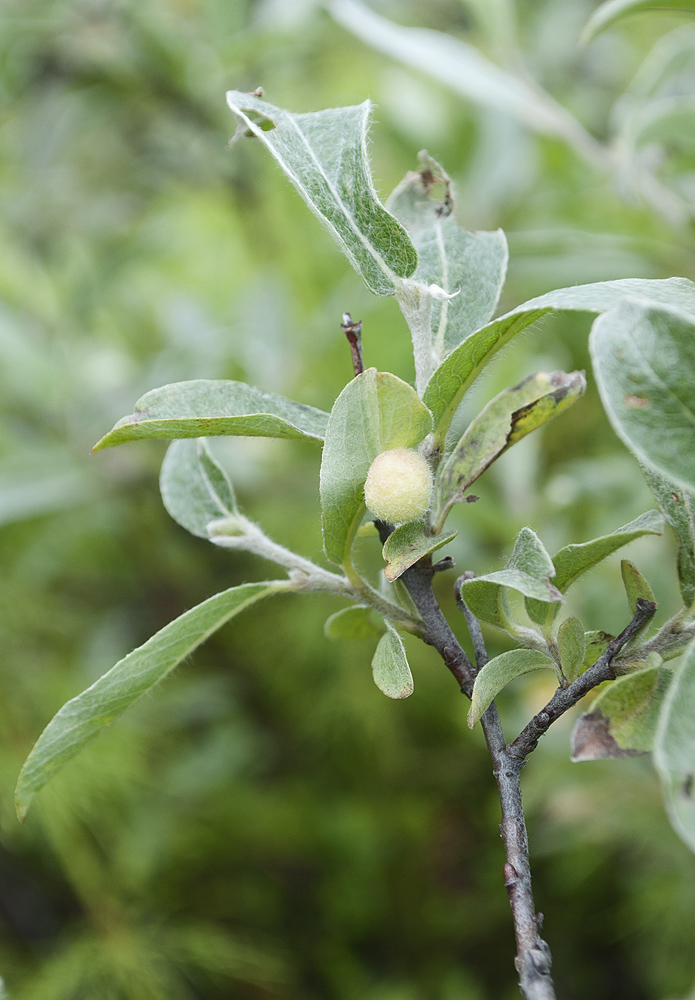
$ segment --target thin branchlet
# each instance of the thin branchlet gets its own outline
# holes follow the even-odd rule
[[[653,616],[657,607],[654,602],[638,597],[634,616],[624,630],[610,642],[606,650],[596,662],[583,673],[567,688],[559,688],[543,709],[532,719],[521,733],[508,747],[508,753],[512,758],[523,761],[536,747],[540,738],[558,718],[580,701],[587,693],[604,681],[614,679],[616,675],[613,666],[613,661],[628,642]]]

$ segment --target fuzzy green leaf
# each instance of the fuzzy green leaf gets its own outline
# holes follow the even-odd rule
[[[456,223],[450,179],[439,164],[424,151],[419,154],[420,170],[408,174],[387,201],[387,207],[406,228],[418,252],[418,267],[411,279],[429,285],[435,285],[455,297],[448,300],[433,302],[431,319],[432,347],[435,354],[443,356],[474,331],[484,325],[494,313],[505,278],[508,258],[507,242],[502,230],[469,232]],[[441,185],[441,201],[432,197],[432,192],[439,193]]]
[[[216,380],[194,380],[164,386],[150,391],[138,400],[133,414],[120,420],[94,447],[92,451],[143,438],[176,439],[231,435],[323,440],[329,415],[320,410],[253,387],[241,382]]]
[[[651,509],[609,535],[600,537],[587,542],[565,546],[552,558],[556,571],[555,584],[564,594],[579,576],[601,562],[618,549],[632,541],[647,534],[660,534],[663,530],[663,519],[658,511]],[[526,606],[527,612],[534,622],[542,623],[547,620],[548,608],[528,600]]]
[[[667,806],[672,823],[676,831],[690,848],[695,852],[695,727],[692,722],[695,717],[695,642],[688,647],[682,667],[675,677],[666,696],[659,719],[654,748],[654,762],[663,784]]]
[[[372,671],[374,680],[378,688],[388,697],[394,699],[403,699],[408,697],[413,693],[414,685],[402,640],[393,626],[386,620],[387,630],[378,643],[372,662]]]
[[[368,639],[381,636],[384,631],[383,624],[380,628],[373,622],[374,612],[368,606],[354,605],[337,611],[327,619],[324,626],[324,633],[329,638],[337,640],[347,639],[354,640]]]
[[[626,302],[596,320],[591,333],[590,344],[596,380],[605,410],[617,434],[640,461],[689,490],[695,490],[695,318],[685,313],[634,302]]]
[[[550,580],[555,574],[553,563],[538,537],[530,528],[526,527],[518,535],[513,552],[504,570],[482,575],[461,583],[461,594],[468,607],[479,619],[506,628],[503,588],[512,588],[527,597],[545,603],[563,601],[563,596]]]
[[[569,617],[559,626],[557,643],[563,673],[571,683],[582,672],[586,651],[586,643],[584,627],[581,621],[575,617]]]
[[[226,103],[243,124],[267,148],[309,207],[326,226],[370,289],[378,295],[393,295],[399,287],[402,279],[412,274],[417,267],[417,254],[404,228],[381,204],[374,188],[367,153],[367,134],[372,102],[302,114],[294,114],[276,107],[251,94],[229,91]]]
[[[545,424],[573,404],[585,391],[586,383],[583,372],[570,373],[556,372],[551,374],[540,373],[530,376],[516,386],[505,390],[490,401],[471,423],[442,467],[438,480],[438,511],[436,523],[442,525],[448,511],[473,483],[501,454],[528,434]]]
[[[585,654],[580,673],[592,666],[607,649],[609,644],[615,637],[611,634],[601,630],[596,631],[590,631],[585,633]]]
[[[473,690],[471,704],[467,719],[470,728],[474,727],[496,696],[510,681],[523,674],[540,669],[550,669],[557,673],[558,669],[556,665],[549,657],[538,651],[526,649],[515,649],[491,659],[480,671],[476,677]]]
[[[495,309],[506,273],[508,253],[504,232],[468,232],[456,223],[450,179],[438,163],[424,151],[419,154],[420,169],[407,175],[388,200],[387,207],[405,226],[418,252],[418,268],[398,298],[413,337],[418,383],[423,385],[446,354],[470,334],[489,320]],[[433,192],[442,197],[435,200]]]
[[[656,603],[653,591],[648,582],[634,564],[628,560],[621,560],[621,574],[626,593],[631,614],[634,616],[637,609],[637,600],[641,598]]]
[[[328,558],[341,565],[347,558],[357,529],[364,513],[364,485],[371,463],[383,451],[401,447],[416,447],[431,430],[431,416],[410,385],[388,373],[378,373],[374,368],[368,369],[349,383],[337,398],[330,416],[323,453],[320,481],[324,549]]]
[[[643,465],[642,469],[648,484],[653,492],[666,519],[676,534],[678,542],[678,574],[682,598],[686,607],[691,607],[695,601],[695,496],[670,480],[653,470]]]
[[[207,527],[212,521],[222,518],[232,518],[237,512],[236,502],[231,483],[225,473],[212,456],[204,439],[174,441],[168,448],[160,473],[160,490],[164,505],[171,517],[193,534],[205,538],[209,537]]]
[[[592,13],[580,36],[580,41],[585,43],[590,41],[606,28],[613,24],[624,16],[640,11],[647,10],[679,9],[695,11],[695,0],[651,0],[605,0]]]
[[[619,678],[609,684],[594,701],[589,712],[581,716],[574,729],[571,744],[572,760],[576,762],[589,760],[622,758],[633,756],[652,750],[661,706],[673,675],[671,671],[659,665]]]
[[[601,313],[613,308],[623,299],[637,296],[641,299],[681,309],[695,318],[695,283],[683,278],[665,279],[626,279],[588,284],[556,290],[530,300],[472,334],[448,356],[431,377],[423,395],[424,401],[433,413],[437,441],[443,444],[454,414],[464,394],[489,362],[517,333],[525,329],[544,315],[553,310],[583,311]]]
[[[287,580],[240,585],[219,593],[177,618],[120,661],[86,690],[65,704],[45,728],[22,768],[16,790],[16,805],[19,818],[23,819],[34,796],[58,770],[81,750],[140,697],[159,683],[183,660],[233,616],[265,596],[290,589],[292,585]]]
[[[387,580],[392,582],[399,578],[406,570],[425,556],[437,550],[452,541],[457,535],[458,531],[444,535],[433,536],[425,533],[423,523],[417,521],[401,525],[395,529],[386,541],[383,547],[383,555],[387,565],[384,572]]]
[[[556,571],[555,583],[560,590],[564,592],[576,581],[579,576],[602,561],[614,552],[630,542],[647,534],[661,534],[663,529],[663,520],[658,511],[651,509],[609,535],[599,537],[588,542],[565,546],[552,558]]]

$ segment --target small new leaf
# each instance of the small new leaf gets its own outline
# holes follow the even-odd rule
[[[379,641],[372,662],[372,671],[374,680],[377,686],[387,697],[398,700],[407,698],[413,693],[414,685],[402,640],[393,626],[386,620],[386,632]]]
[[[474,685],[471,704],[467,719],[470,728],[474,727],[499,692],[512,680],[518,676],[539,669],[549,669],[559,674],[557,666],[549,657],[538,651],[526,649],[515,649],[491,659],[481,670],[476,677]]]
[[[433,536],[424,531],[424,526],[422,522],[413,522],[399,526],[389,537],[383,547],[383,555],[387,564],[384,572],[387,580],[392,582],[399,578],[406,570],[425,556],[437,550],[452,541],[457,535],[458,531],[444,535]]]
[[[93,451],[143,438],[178,439],[230,435],[307,439],[317,441],[323,440],[329,415],[320,410],[256,388],[241,382],[216,380],[194,380],[164,386],[150,391],[138,400],[133,414],[122,419],[94,446]]]
[[[570,682],[576,679],[582,671],[586,653],[586,641],[583,623],[577,617],[569,617],[559,626],[557,643],[563,673]]]
[[[373,618],[376,614],[368,606],[354,605],[337,611],[327,619],[324,626],[324,632],[327,637],[336,640],[348,639],[353,640],[371,639],[382,635],[384,631],[383,623],[381,627],[374,624]]]
[[[392,295],[417,266],[417,254],[404,228],[381,204],[374,188],[367,153],[367,139],[371,102],[367,101],[358,106],[329,109],[302,114],[294,114],[276,107],[251,94],[229,91],[226,103],[243,124],[243,128],[258,138],[269,151],[309,207],[330,231],[349,260],[371,290],[379,295]],[[273,126],[268,129],[258,123],[257,115]]]
[[[637,608],[637,600],[640,598],[656,603],[653,591],[649,584],[634,564],[628,560],[621,560],[621,574],[626,593],[631,614],[634,615]]]
[[[549,579],[556,575],[553,563],[537,535],[527,526],[519,533],[511,556],[504,570],[483,575],[461,582],[461,597],[476,617],[502,628],[508,628],[503,588],[512,588],[528,598],[532,598],[544,604],[562,601],[564,597]]]

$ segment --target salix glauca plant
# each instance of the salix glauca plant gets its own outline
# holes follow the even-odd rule
[[[695,849],[695,440],[695,285],[686,279],[609,281],[551,291],[492,320],[506,271],[507,247],[503,232],[466,232],[456,222],[449,178],[427,153],[382,206],[374,189],[365,150],[370,104],[306,114],[287,113],[254,94],[229,92],[228,104],[239,122],[238,134],[255,136],[265,146],[376,296],[395,296],[411,331],[416,371],[415,388],[394,374],[363,367],[359,324],[345,313],[342,326],[351,344],[355,376],[338,396],[330,414],[235,381],[196,380],[153,389],[95,446],[96,450],[144,438],[172,439],[161,470],[161,493],[167,512],[190,532],[226,549],[250,551],[283,568],[283,578],[237,586],[217,594],[169,624],[59,711],[37,742],[19,777],[16,808],[23,818],[33,797],[53,774],[223,624],[250,604],[277,593],[327,591],[351,601],[325,624],[330,637],[379,636],[371,666],[376,686],[394,700],[410,696],[414,686],[400,633],[410,632],[435,648],[470,703],[469,725],[482,724],[499,790],[506,857],[504,880],[513,912],[521,993],[529,1000],[554,997],[549,949],[542,939],[532,892],[520,787],[520,769],[550,725],[600,683],[610,681],[574,729],[574,758],[624,757],[653,749],[672,821],[682,837]],[[469,492],[476,480],[503,452],[577,402],[586,388],[584,373],[538,373],[496,395],[458,437],[451,427],[469,386],[511,338],[554,309],[597,313],[590,337],[594,374],[610,423],[641,464],[659,506],[607,536],[567,545],[551,557],[532,528],[521,530],[505,569],[458,576],[455,593],[473,642],[474,660],[469,659],[434,597],[433,575],[453,567],[451,558],[432,559],[454,536],[445,525],[452,505],[475,499]],[[324,547],[330,570],[278,545],[239,511],[230,482],[204,441],[215,434],[307,439],[323,446],[320,485]],[[583,573],[634,539],[661,531],[665,519],[678,537],[682,609],[656,632],[649,627],[657,605],[648,583],[632,563],[622,563],[632,619],[617,623],[613,635],[588,631],[578,618],[563,615],[564,595]],[[509,742],[503,735],[494,697],[514,677],[538,669],[554,673],[558,689],[544,708]],[[365,579],[352,561],[355,537],[370,531],[380,537],[385,565],[380,581]],[[489,660],[479,622],[493,624],[511,637],[517,647]]]

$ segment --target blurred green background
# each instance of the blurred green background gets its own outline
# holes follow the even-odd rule
[[[630,276],[695,278],[694,191],[695,22],[684,13],[633,14],[582,48],[576,38],[595,4],[575,0],[440,0],[373,3],[380,15],[466,40],[499,65],[546,88],[597,139],[593,151],[537,130],[500,106],[472,101],[426,71],[359,39],[313,0],[6,0],[0,8],[0,971],[0,997],[22,1000],[508,1000],[517,996],[495,790],[480,733],[465,728],[465,706],[432,650],[409,643],[417,691],[406,703],[388,702],[370,681],[370,642],[337,645],[323,636],[323,621],[341,605],[329,596],[275,598],[232,622],[43,791],[23,828],[14,817],[12,791],[22,760],[56,709],[173,617],[224,587],[273,574],[268,564],[215,549],[176,526],[161,506],[156,483],[164,443],[138,443],[89,457],[89,448],[148,388],[188,378],[239,378],[326,409],[353,373],[338,323],[345,309],[363,319],[366,361],[411,379],[408,333],[393,301],[373,299],[257,143],[245,139],[227,149],[235,124],[224,105],[224,90],[264,88],[267,100],[298,112],[371,99],[378,105],[370,155],[384,198],[426,146],[456,180],[458,219],[468,228],[506,228],[512,256],[503,309],[559,285]],[[672,1000],[689,996],[695,981],[695,859],[669,828],[649,758],[575,765],[568,761],[569,718],[548,735],[523,775],[537,894],[563,1000]],[[457,571],[498,569],[520,526],[533,525],[549,549],[612,530],[653,505],[637,467],[608,428],[591,380],[587,396],[569,414],[512,450],[480,480],[480,503],[453,512]],[[285,545],[319,560],[318,450],[299,443],[243,439],[215,443],[247,513]],[[469,414],[496,392],[536,370],[588,368],[586,317],[549,319],[505,352],[470,398]],[[588,627],[618,631],[629,618],[616,558],[588,577],[570,603]],[[635,542],[628,553],[652,582],[665,616],[678,602],[671,538]],[[534,677],[516,682],[500,700],[505,727],[512,736],[549,693]],[[451,594],[453,574],[441,574],[441,599],[462,637]],[[364,540],[363,560],[375,565],[375,543]],[[491,650],[505,648],[491,629]]]

